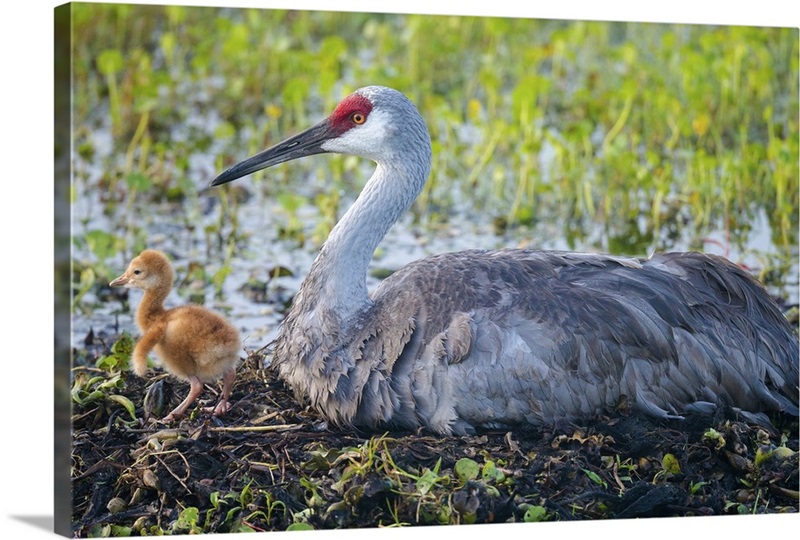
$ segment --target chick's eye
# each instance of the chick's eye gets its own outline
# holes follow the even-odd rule
[[[141,272],[141,270],[137,269],[135,270],[134,270],[133,274],[135,275],[139,275]]]
[[[365,114],[358,112],[356,112],[352,114],[350,118],[353,123],[359,125],[363,124],[366,120],[366,115],[363,115]]]

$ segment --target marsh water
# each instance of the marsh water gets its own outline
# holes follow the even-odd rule
[[[241,179],[231,188],[206,188],[217,173],[213,150],[193,156],[189,172],[197,194],[177,201],[148,201],[147,194],[140,194],[136,201],[127,201],[117,193],[104,191],[103,168],[95,163],[108,163],[114,155],[103,155],[105,133],[100,129],[93,133],[96,151],[94,165],[75,155],[75,169],[83,180],[74,183],[73,235],[81,240],[100,230],[128,240],[129,247],[119,247],[107,260],[98,260],[89,243],[77,240],[72,254],[77,267],[94,269],[95,282],[77,298],[73,312],[73,346],[78,348],[89,333],[115,335],[124,330],[136,334],[133,312],[142,292],[113,292],[106,284],[125,269],[130,258],[136,254],[133,245],[163,250],[172,258],[178,280],[167,302],[169,307],[195,301],[226,314],[242,332],[247,349],[257,349],[269,342],[275,335],[286,308],[310,266],[320,245],[314,234],[324,215],[312,202],[317,186],[313,180],[294,182],[300,204],[289,213],[268,188],[273,176],[302,176],[310,173],[289,163],[282,172],[269,171],[260,178]],[[473,248],[494,249],[521,247],[585,251],[608,251],[610,231],[599,224],[575,235],[576,223],[566,223],[562,217],[501,229],[493,218],[477,211],[473,201],[462,198],[460,205],[451,209],[444,223],[426,223],[410,212],[393,227],[376,252],[367,281],[372,290],[381,278],[413,260],[437,253]],[[696,249],[726,256],[758,274],[766,257],[782,252],[772,241],[773,233],[763,211],[758,211],[742,246],[729,241],[723,228],[711,231],[699,241],[688,226],[674,239],[669,251]],[[796,262],[769,290],[789,306],[798,302],[797,266]],[[361,159],[351,191],[342,194],[338,216],[344,212],[371,171],[372,163]],[[312,157],[315,167],[324,169],[329,156]],[[650,246],[644,245],[628,255],[647,257]],[[633,240],[643,235],[636,223],[628,233]],[[287,233],[288,222],[300,224]],[[75,281],[82,280],[76,271]]]

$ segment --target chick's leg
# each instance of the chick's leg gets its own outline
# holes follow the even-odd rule
[[[202,392],[203,388],[203,384],[196,376],[192,376],[189,378],[190,386],[190,390],[185,400],[178,405],[175,409],[162,419],[163,422],[169,422],[183,415],[188,407],[197,399]]]
[[[207,408],[211,410],[213,415],[218,415],[223,414],[230,410],[231,406],[228,400],[232,390],[235,381],[236,373],[235,367],[232,367],[223,374],[223,386],[221,398],[214,408]]]

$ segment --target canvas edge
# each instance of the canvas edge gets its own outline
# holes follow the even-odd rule
[[[53,28],[54,32],[54,166],[54,507],[53,529],[56,534],[71,537],[71,513],[72,501],[70,473],[71,422],[70,376],[71,359],[70,334],[71,321],[70,312],[70,228],[70,180],[71,128],[72,124],[71,97],[72,67],[71,59],[72,43],[72,4],[62,4],[54,8]]]

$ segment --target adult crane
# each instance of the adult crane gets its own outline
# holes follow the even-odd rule
[[[518,249],[493,251],[473,250],[441,254],[416,261],[388,276],[371,295],[366,286],[367,267],[379,242],[422,190],[431,168],[431,144],[427,126],[410,99],[387,87],[367,86],[348,96],[322,122],[226,170],[211,183],[216,186],[286,161],[326,152],[350,154],[371,159],[378,165],[355,202],[333,228],[296,295],[274,343],[273,365],[299,398],[306,398],[334,424],[371,429],[413,429],[423,426],[443,435],[473,433],[475,429],[525,423],[536,425],[591,416],[612,408],[624,398],[635,408],[661,418],[674,418],[691,411],[711,412],[718,406],[730,407],[752,420],[768,423],[766,412],[779,411],[798,416],[798,342],[788,322],[764,288],[746,272],[723,258],[699,253],[665,253],[642,259],[596,254]]]

